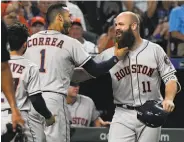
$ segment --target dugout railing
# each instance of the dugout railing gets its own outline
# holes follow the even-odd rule
[[[71,137],[71,142],[108,142],[108,134],[109,128],[96,128],[90,127],[88,128],[72,128],[73,133]],[[183,129],[175,128],[162,128],[160,139],[160,142],[184,142],[184,127]]]

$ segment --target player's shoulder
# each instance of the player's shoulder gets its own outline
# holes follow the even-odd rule
[[[32,60],[26,59],[28,63],[28,64],[30,67],[34,67],[37,68],[39,66],[31,61]]]
[[[72,40],[74,45],[77,44],[83,45],[81,43],[81,42],[78,41],[78,40],[68,36],[69,39]]]
[[[67,35],[65,35],[61,33],[59,36],[63,39],[64,42],[70,44],[70,45],[81,44],[78,40],[71,37]]]
[[[25,67],[27,71],[32,70],[38,70],[39,68],[36,64],[31,61],[23,56],[11,56],[11,60],[9,60],[10,64],[12,62],[13,63],[17,63]]]
[[[111,47],[102,52],[102,54],[109,54],[109,53],[114,55],[115,46]]]
[[[32,68],[30,67],[37,68],[38,68],[38,65],[37,65],[30,60],[22,56],[23,58],[23,60],[26,65],[26,66]]]
[[[148,42],[147,47],[152,49],[159,50],[162,48],[159,44],[153,43],[155,42],[149,41],[144,39],[144,42]]]
[[[109,48],[102,52],[93,59],[97,62],[105,61],[109,59],[114,56],[114,52],[115,48],[114,46],[110,48]]]
[[[95,46],[95,44],[90,41],[84,39],[85,43],[92,46]]]
[[[181,6],[178,6],[174,8],[170,11],[173,13],[173,12],[176,13],[180,12],[182,10],[183,11]]]
[[[89,104],[92,103],[93,103],[93,101],[90,97],[79,94],[78,95],[80,96],[81,100]]]

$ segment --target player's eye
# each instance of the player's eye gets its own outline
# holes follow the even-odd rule
[[[121,23],[120,21],[119,25],[123,26],[124,24],[125,23]]]

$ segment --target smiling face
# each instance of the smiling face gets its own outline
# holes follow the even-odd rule
[[[135,37],[134,32],[136,29],[137,28],[135,24],[132,19],[131,15],[126,13],[123,13],[119,14],[115,20],[115,28],[116,36],[116,40],[119,46],[119,48],[121,48],[125,47],[132,48],[132,47],[135,43],[136,38]]]

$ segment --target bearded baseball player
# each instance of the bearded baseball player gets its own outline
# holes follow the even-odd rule
[[[66,100],[67,98],[68,109],[71,116],[72,122],[72,126],[75,127],[90,127],[90,125],[92,122],[94,127],[98,127],[105,126],[110,124],[111,123],[107,121],[103,121],[100,116],[100,114],[96,109],[96,107],[92,99],[87,96],[86,96],[79,94],[79,90],[80,86],[79,83],[72,82],[71,81],[70,86],[68,89],[68,94]]]
[[[45,117],[46,123],[47,127],[48,126],[52,125],[55,121],[55,119],[51,112],[49,111],[41,94],[39,75],[38,67],[33,63],[26,59],[22,56],[26,50],[26,46],[24,46],[24,44],[27,40],[28,36],[29,36],[27,28],[23,24],[17,23],[8,28],[8,39],[10,46],[11,53],[10,51],[11,58],[9,62],[10,67],[14,81],[14,87],[16,94],[16,98],[17,106],[20,111],[25,122],[25,133],[28,139],[28,142],[44,142],[45,140],[44,131],[42,123],[43,123],[41,115]],[[6,124],[10,122],[11,122],[12,113],[9,105],[7,100],[2,93],[1,98],[1,128],[2,132],[4,132],[6,128]],[[33,108],[42,115],[37,114],[34,112],[37,115],[33,116],[32,114],[32,110]],[[38,125],[36,130],[34,125]],[[33,105],[32,109],[31,110],[31,105]]]
[[[141,38],[139,32],[140,22],[138,16],[131,12],[123,12],[118,15],[115,20],[116,39],[118,48],[128,47],[129,51],[116,65],[111,68],[109,72],[111,76],[114,100],[116,107],[114,116],[110,126],[109,135],[109,142],[159,142],[160,135],[161,131],[161,127],[154,128],[148,127],[137,119],[137,110],[148,100],[162,101],[162,106],[164,110],[169,113],[173,111],[175,106],[173,101],[177,92],[177,83],[179,84],[175,75],[176,71],[169,59],[162,48],[158,45],[147,40]],[[101,55],[96,58],[96,61],[104,61],[110,58],[114,55],[114,51],[115,47],[105,50]],[[165,96],[164,101],[160,92],[160,88],[161,80],[165,83]]]
[[[84,68],[87,72],[96,77],[102,74],[107,72],[111,68],[118,62],[121,56],[127,53],[127,48],[123,48],[121,49],[115,48],[114,56],[107,61],[102,62],[98,64],[92,60],[88,53],[86,53],[82,47],[81,43],[77,40],[63,34],[61,33],[67,33],[69,28],[71,24],[71,16],[66,6],[62,4],[54,4],[48,8],[46,16],[46,20],[48,24],[48,30],[42,31],[35,34],[30,37],[27,42],[27,46],[28,48],[24,56],[29,59],[35,63],[40,67],[41,90],[43,91],[43,96],[49,109],[54,114],[56,114],[56,120],[57,120],[55,124],[45,129],[46,139],[49,142],[70,142],[70,131],[68,111],[66,101],[67,90],[69,86],[71,78],[75,68],[80,66]]]

